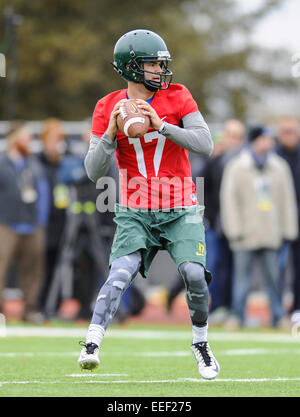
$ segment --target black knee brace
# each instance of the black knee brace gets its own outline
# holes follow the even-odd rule
[[[184,262],[179,266],[179,270],[184,280],[186,288],[186,299],[190,314],[192,324],[200,327],[207,324],[208,310],[208,296],[209,296],[207,283],[205,277],[205,272],[204,268],[200,263],[190,262]]]

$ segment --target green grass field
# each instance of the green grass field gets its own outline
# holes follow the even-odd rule
[[[191,337],[190,329],[186,327],[142,326],[113,326],[108,330],[101,348],[101,365],[95,372],[81,371],[77,364],[80,347],[77,341],[85,339],[86,328],[79,328],[72,325],[58,328],[53,326],[47,327],[7,326],[7,337],[0,337],[0,397],[146,397],[267,397],[300,397],[300,338],[287,333],[271,331],[253,331],[227,332],[212,328],[208,331],[210,344],[221,366],[221,372],[215,381],[205,381],[201,379],[190,349]]]

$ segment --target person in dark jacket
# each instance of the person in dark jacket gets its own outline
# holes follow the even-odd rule
[[[16,259],[18,266],[19,277],[25,305],[23,318],[27,321],[39,322],[43,319],[38,307],[38,294],[43,280],[44,264],[44,251],[45,245],[44,241],[45,229],[48,220],[49,204],[49,190],[48,183],[41,167],[36,158],[31,155],[30,150],[32,135],[27,125],[23,122],[13,122],[7,137],[7,150],[0,155],[0,311],[3,304],[3,294],[7,273],[12,261]]]
[[[67,187],[58,180],[58,173],[64,154],[65,135],[62,122],[58,119],[54,118],[48,118],[44,122],[39,136],[42,142],[42,151],[38,156],[39,160],[43,167],[50,187],[50,207],[49,220],[46,231],[45,279],[39,295],[41,309],[44,311],[49,289],[52,281],[55,268],[58,258],[63,231],[65,226],[66,212],[66,208],[69,204]]]
[[[240,121],[235,119],[230,119],[225,123],[219,147],[220,149],[219,153],[208,160],[204,170],[199,174],[204,177],[205,189],[205,217],[207,229],[207,245],[211,247],[209,252],[215,256],[208,260],[209,266],[215,278],[210,287],[211,302],[210,307],[211,323],[219,319],[219,312],[229,311],[231,303],[231,294],[233,267],[233,258],[229,243],[222,229],[220,218],[220,189],[224,168],[229,161],[240,152],[245,144],[246,133],[244,124]]]
[[[278,126],[277,137],[277,145],[276,149],[278,154],[286,160],[291,169],[295,188],[298,212],[298,228],[300,224],[300,135],[299,122],[294,118],[290,117],[286,117],[281,119]],[[292,311],[300,310],[300,238],[298,234],[298,239],[295,241],[290,243],[293,261],[292,276],[293,274],[293,302]]]
[[[220,139],[211,158],[199,169],[196,176],[200,177],[204,177],[204,198],[205,206],[204,221],[206,229],[207,261],[207,266],[214,278],[210,286],[211,303],[210,304],[210,314],[220,308],[229,310],[231,302],[232,255],[228,242],[222,230],[220,222],[220,202],[219,197],[221,181],[224,167],[228,161],[240,151],[245,142],[245,127],[241,121],[235,119],[231,119],[226,122]],[[167,301],[167,308],[169,312],[172,308],[172,304],[177,295],[185,288],[179,275],[177,276],[172,284]],[[215,320],[214,316],[210,315],[212,324]]]

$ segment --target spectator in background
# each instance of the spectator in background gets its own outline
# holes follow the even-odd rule
[[[211,271],[214,277],[210,287],[211,302],[210,307],[210,323],[220,324],[226,320],[231,304],[231,296],[233,265],[232,252],[227,239],[223,232],[220,220],[220,188],[224,169],[227,163],[236,155],[240,152],[245,143],[245,126],[241,121],[234,119],[230,119],[225,123],[223,132],[219,142],[218,153],[208,160],[204,169],[200,174],[204,179],[204,187],[205,210],[204,214],[207,231],[206,236],[208,269]]]
[[[32,137],[27,125],[22,121],[12,123],[7,136],[7,149],[0,157],[0,309],[3,301],[2,294],[8,269],[13,258],[17,261],[21,287],[25,305],[23,317],[25,321],[40,322],[43,318],[38,308],[38,294],[42,283],[44,270],[45,228],[47,224],[49,209],[49,189],[47,181],[42,169],[36,158],[31,155],[30,148]]]
[[[64,147],[66,139],[62,123],[59,119],[53,118],[49,118],[44,121],[40,134],[40,138],[42,142],[42,152],[38,155],[39,160],[43,167],[50,187],[50,209],[49,220],[46,232],[46,265],[45,278],[40,295],[40,302],[41,308],[44,308],[48,292],[53,276],[53,274],[59,252],[59,247],[65,223],[65,210],[68,204],[67,187],[59,182],[58,177],[58,172],[64,153]]]
[[[207,261],[207,267],[211,272],[214,278],[209,288],[211,297],[210,312],[215,311],[216,314],[210,316],[210,323],[212,324],[226,319],[231,303],[232,260],[232,254],[227,240],[223,233],[220,222],[220,208],[219,195],[222,176],[224,167],[228,161],[240,151],[244,144],[245,140],[245,126],[241,121],[234,119],[230,119],[225,123],[223,131],[217,145],[211,158],[207,159],[206,164],[197,171],[197,177],[204,177],[204,201],[205,205],[204,218],[206,229]],[[177,275],[168,294],[167,305],[168,312],[171,310],[173,301],[184,288],[184,284],[180,275]]]
[[[64,184],[67,188],[68,204],[61,241],[60,249],[54,271],[54,279],[61,282],[61,291],[62,301],[59,312],[64,315],[69,309],[75,299],[80,303],[80,309],[74,318],[85,320],[89,318],[92,312],[91,307],[95,290],[107,272],[107,263],[109,252],[109,247],[102,235],[103,218],[96,208],[96,200],[98,192],[94,184],[88,179],[84,166],[84,158],[89,147],[90,129],[86,129],[82,136],[82,140],[69,140],[67,151],[57,171],[57,178],[60,184]],[[50,308],[53,303],[50,299]]]
[[[298,229],[299,231],[300,219],[300,137],[299,122],[294,118],[286,117],[281,119],[278,126],[277,137],[277,145],[276,149],[277,153],[287,161],[291,169],[296,193],[298,214]],[[293,257],[293,266],[292,270],[293,282],[293,302],[292,311],[300,310],[300,239],[298,234],[298,239],[291,244],[291,248]]]
[[[99,212],[96,207],[96,201],[99,191],[87,176],[84,166],[84,159],[89,146],[90,136],[90,129],[88,126],[84,131],[81,139],[70,139],[64,156],[56,170],[56,178],[59,184],[67,187],[66,192],[68,204],[66,208],[64,225],[59,244],[59,251],[54,268],[50,287],[49,285],[45,307],[46,315],[50,317],[56,315],[59,304],[58,313],[60,317],[67,319],[85,320],[90,317],[94,302],[95,288],[104,283],[104,278],[109,272],[107,265],[109,254],[109,250],[113,237],[115,229],[113,221],[113,213],[107,212]],[[114,318],[118,321],[122,321],[132,314],[132,309],[136,309],[137,303],[133,306],[132,294],[134,291],[135,299],[139,294],[133,285],[128,289]],[[143,306],[140,296],[139,306]],[[111,175],[109,170],[107,175]]]
[[[269,132],[263,126],[256,126],[249,130],[249,147],[231,160],[225,168],[220,190],[221,212],[221,219],[224,232],[228,239],[233,252],[234,270],[232,298],[232,319],[225,324],[229,328],[237,328],[245,322],[245,308],[251,285],[251,272],[255,257],[260,260],[264,279],[269,296],[273,319],[271,325],[281,327],[287,324],[286,316],[282,301],[277,269],[278,251],[285,240],[294,240],[297,236],[297,212],[296,201],[292,178],[289,166],[284,160],[273,152],[274,142]]]

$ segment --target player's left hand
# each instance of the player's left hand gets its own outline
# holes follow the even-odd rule
[[[163,122],[157,114],[155,110],[148,102],[141,99],[136,99],[136,101],[138,105],[143,111],[144,114],[149,116],[150,120],[150,123],[151,127],[155,130],[159,130],[161,127],[163,123]]]

